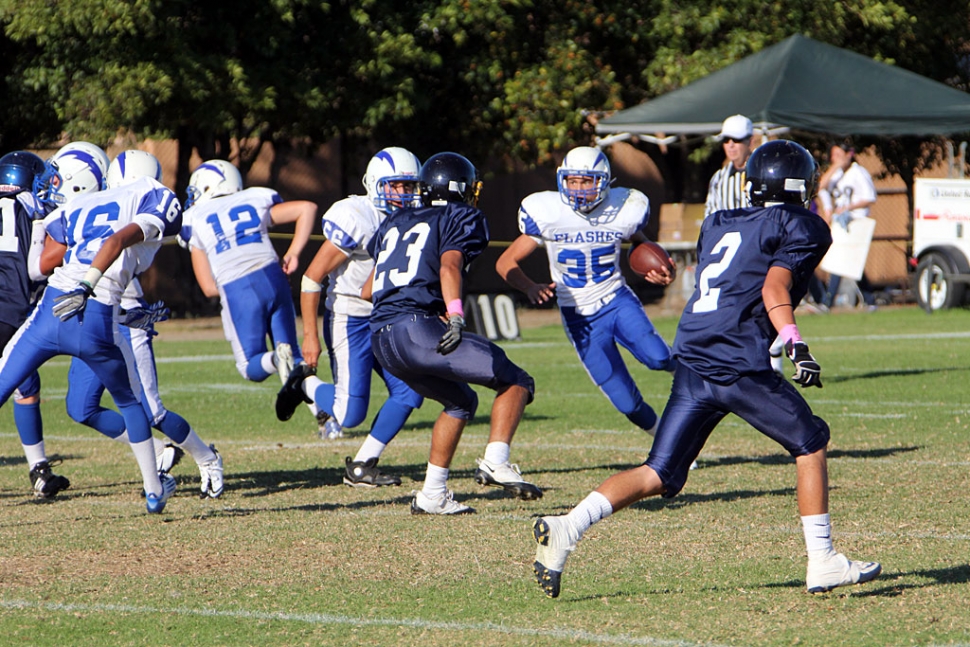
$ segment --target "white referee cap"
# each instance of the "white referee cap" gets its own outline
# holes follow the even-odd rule
[[[750,138],[753,133],[753,125],[751,120],[743,115],[739,114],[728,117],[723,123],[721,131],[717,137],[720,141],[727,137],[738,140]]]

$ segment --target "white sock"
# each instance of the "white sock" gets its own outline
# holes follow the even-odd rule
[[[37,464],[48,460],[46,454],[44,440],[34,445],[22,445],[22,447],[30,469],[32,470]]]
[[[371,458],[379,458],[386,446],[386,444],[378,440],[371,435],[368,435],[358,451],[354,459],[355,462],[365,462]]]
[[[429,462],[427,468],[426,477],[421,491],[430,498],[434,498],[443,494],[447,491],[447,481],[449,473],[449,469],[433,465]]]
[[[318,386],[319,386],[325,383],[313,374],[304,379],[301,385],[303,392],[313,400],[316,401],[315,393]]]
[[[579,532],[580,537],[594,524],[612,514],[614,509],[608,499],[601,493],[593,491],[582,501],[566,515],[566,520],[574,526]]]
[[[486,447],[484,456],[484,460],[493,465],[502,465],[508,463],[510,458],[510,444],[503,442],[489,442]]]
[[[183,449],[199,464],[215,460],[217,456],[208,444],[207,446],[191,427],[186,439],[178,445]]]
[[[275,363],[275,352],[268,352],[260,355],[260,364],[262,369],[269,374],[274,374],[279,373]]]
[[[144,489],[147,494],[161,495],[162,491],[161,484],[157,470],[156,458],[152,441],[153,440],[149,439],[144,441],[136,443],[131,443],[130,446],[134,454],[143,478]]]
[[[831,528],[830,515],[827,513],[824,514],[803,516],[801,518],[806,545],[807,550],[810,556],[816,555],[823,556],[834,551],[831,535]]]

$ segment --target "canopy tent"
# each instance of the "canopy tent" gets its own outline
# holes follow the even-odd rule
[[[836,135],[926,136],[970,132],[970,95],[917,74],[800,35],[796,35],[670,93],[602,119],[596,126],[597,134],[683,135],[718,133],[724,118],[734,114],[744,114],[752,120],[756,128],[768,131],[780,128],[789,128]]]

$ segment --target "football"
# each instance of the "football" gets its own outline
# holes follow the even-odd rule
[[[656,243],[648,241],[635,246],[631,251],[629,255],[629,265],[631,270],[640,276],[644,276],[652,270],[662,271],[662,267],[667,267],[673,277],[676,275],[676,265],[664,249]]]

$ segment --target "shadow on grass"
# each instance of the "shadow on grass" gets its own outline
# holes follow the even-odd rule
[[[830,384],[843,383],[858,380],[877,379],[887,377],[904,377],[915,376],[938,373],[955,372],[965,372],[969,370],[965,365],[960,367],[938,368],[919,368],[891,370],[873,371],[852,375],[846,375],[826,376],[825,383]]]
[[[857,588],[853,585],[838,588],[820,596],[833,595],[846,595],[850,594],[854,597],[896,597],[902,595],[905,591],[923,589],[931,586],[950,585],[964,585],[970,582],[970,565],[963,564],[947,568],[919,570],[904,572],[883,572],[877,579],[870,583],[864,584]],[[766,584],[764,588],[805,588],[805,581],[795,580],[784,582]],[[923,583],[914,582],[908,583],[899,583],[901,578],[919,578],[931,581]]]
[[[786,454],[774,454],[762,456],[725,456],[707,459],[703,454],[697,459],[701,467],[710,467],[729,466],[750,463],[773,465],[794,464],[794,458]],[[920,450],[919,446],[914,445],[910,446],[867,449],[863,450],[835,449],[828,452],[828,460],[844,458],[861,459],[876,459],[889,457]]]

